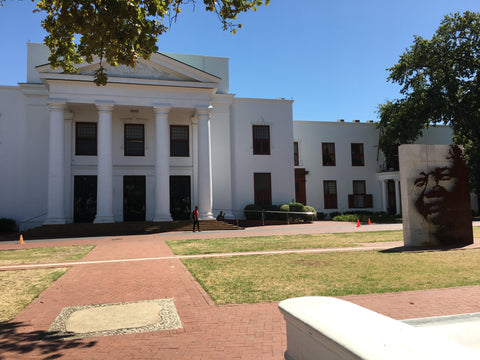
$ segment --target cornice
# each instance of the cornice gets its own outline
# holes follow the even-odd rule
[[[45,84],[21,83],[19,83],[19,90],[26,96],[48,96],[49,92]]]

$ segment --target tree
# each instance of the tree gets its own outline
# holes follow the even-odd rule
[[[44,43],[52,50],[48,61],[54,67],[62,67],[66,73],[72,73],[77,71],[75,64],[98,61],[99,67],[95,73],[95,84],[104,86],[107,82],[107,73],[101,62],[105,61],[114,66],[120,64],[135,67],[136,59],[141,58],[148,59],[150,55],[158,50],[156,44],[158,37],[169,29],[167,25],[171,25],[179,16],[184,5],[190,5],[194,7],[200,0],[95,0],[91,1],[81,0],[39,0],[35,11],[47,12],[42,25],[48,33]],[[238,14],[251,10],[255,11],[258,6],[269,4],[270,0],[202,0],[206,11],[217,14],[223,29],[234,33],[243,25],[234,23]],[[0,0],[1,5],[6,0]]]
[[[478,193],[480,189],[480,31],[480,14],[468,11],[462,14],[458,13],[446,15],[430,41],[419,36],[415,36],[413,45],[400,56],[399,62],[390,69],[389,80],[400,85],[402,98],[379,105],[379,126],[382,130],[379,145],[386,157],[389,164],[394,164],[398,157],[398,144],[411,143],[422,134],[422,130],[432,125],[441,124],[452,126],[454,134],[453,143],[464,146],[466,159],[470,169],[471,185]]]

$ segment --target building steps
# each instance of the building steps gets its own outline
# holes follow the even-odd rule
[[[177,231],[181,232],[192,231],[193,223],[189,220],[179,220],[170,222],[128,222],[101,224],[91,223],[76,223],[60,225],[45,225],[22,232],[24,240],[39,239],[92,237],[107,236],[140,235]],[[203,231],[241,230],[244,228],[224,222],[212,220],[200,221],[200,229]]]

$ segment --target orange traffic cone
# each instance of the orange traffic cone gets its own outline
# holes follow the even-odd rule
[[[24,243],[23,239],[23,235],[21,234],[20,233],[19,244],[23,244]]]
[[[359,219],[357,219],[357,223],[356,227],[360,227],[360,224]]]
[[[371,222],[369,217],[368,221],[368,225],[371,225]]]

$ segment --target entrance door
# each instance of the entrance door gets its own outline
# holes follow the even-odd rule
[[[389,214],[396,214],[396,200],[395,185],[395,181],[393,180],[388,180],[387,183],[387,190],[388,208],[387,210]]]
[[[146,180],[145,176],[123,176],[123,200],[123,217],[125,222],[130,221],[145,221],[146,207]]]
[[[170,176],[170,209],[171,215],[173,220],[185,220],[190,219],[191,205],[191,189],[190,176]]]
[[[306,182],[305,175],[309,173],[303,168],[298,168],[296,169],[295,170],[295,200],[297,203],[301,203],[306,206]]]
[[[74,223],[89,223],[94,221],[96,214],[97,185],[97,176],[74,176]]]

